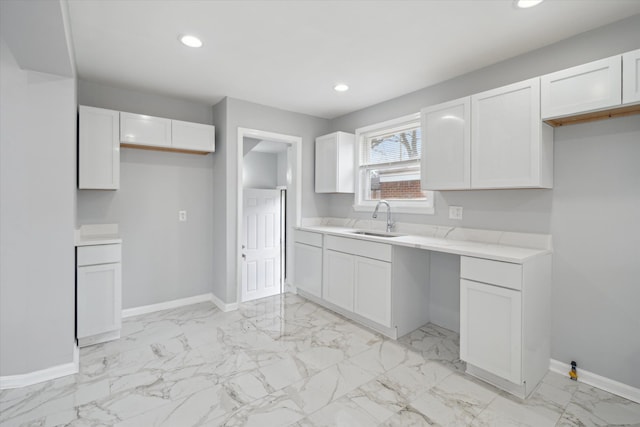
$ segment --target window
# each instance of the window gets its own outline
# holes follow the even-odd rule
[[[357,158],[358,164],[354,210],[372,210],[378,201],[383,199],[389,201],[394,212],[413,213],[433,213],[433,192],[422,190],[420,186],[421,133],[419,113],[362,128],[356,130]]]

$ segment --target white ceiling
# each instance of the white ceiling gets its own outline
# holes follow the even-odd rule
[[[79,77],[84,79],[154,92],[214,104],[226,96],[321,117],[332,118],[417,90],[640,12],[640,0],[547,0],[536,8],[525,10],[515,8],[512,0],[299,1],[127,0],[68,0],[71,28]],[[204,45],[201,49],[187,49],[177,41],[178,34],[192,33],[202,38]],[[338,82],[346,82],[352,89],[345,93],[336,93],[332,88]]]

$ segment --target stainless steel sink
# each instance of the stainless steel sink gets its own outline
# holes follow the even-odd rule
[[[379,232],[374,231],[356,230],[357,231],[352,231],[349,233],[367,236],[378,237],[387,238],[391,238],[404,236],[404,234],[393,233]]]

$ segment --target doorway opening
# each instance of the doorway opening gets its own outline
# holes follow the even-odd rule
[[[293,242],[287,237],[292,235],[292,229],[300,223],[300,177],[301,137],[292,136],[242,128],[238,128],[238,206],[237,231],[238,259],[237,266],[238,288],[238,301],[243,302],[278,294],[285,291],[289,285],[292,274]]]

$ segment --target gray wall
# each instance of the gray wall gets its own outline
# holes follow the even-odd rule
[[[302,217],[324,216],[329,213],[329,196],[322,194],[316,194],[313,189],[314,157],[314,145],[315,137],[326,133],[329,126],[328,120],[277,109],[232,98],[226,98],[214,107],[214,122],[225,135],[217,140],[222,144],[215,165],[214,193],[216,202],[214,216],[215,228],[214,253],[219,254],[224,252],[224,257],[218,256],[214,258],[215,273],[213,290],[214,294],[224,302],[233,303],[237,301],[236,246],[237,212],[237,128],[241,127],[302,137]],[[218,162],[224,162],[224,168],[218,169]]]
[[[268,153],[251,151],[243,157],[243,188],[251,188],[274,189],[278,184],[278,155],[274,153]]]
[[[636,164],[640,158],[640,117],[630,117],[555,129],[555,181],[553,190],[501,190],[436,192],[435,215],[396,215],[397,221],[553,234],[554,244],[552,323],[552,358],[568,363],[575,359],[583,369],[640,388],[640,373],[636,368],[640,355],[640,316],[637,304],[640,299],[638,251],[640,240],[640,167]],[[424,89],[336,119],[331,122],[332,129],[353,132],[356,128],[419,111],[423,107],[631,50],[640,48],[640,14],[622,21]],[[456,269],[454,262],[432,264],[432,277],[442,277],[433,283],[432,296],[434,304],[453,309],[458,295],[441,288],[449,286]],[[353,195],[331,195],[330,215],[340,217],[370,217],[369,213],[353,213]],[[464,206],[464,218],[461,222],[447,219],[449,205]],[[450,313],[441,313],[442,320],[450,319]]]
[[[20,69],[4,39],[0,38],[0,328],[0,376],[23,374],[72,362],[74,345],[75,279],[74,239],[76,167],[76,94],[75,79]]]
[[[151,151],[125,148],[121,150],[120,190],[114,191],[78,190],[78,225],[96,223],[118,223],[123,240],[123,308],[131,308],[209,293],[213,279],[213,200],[213,158],[218,154],[200,155]],[[212,124],[212,108],[206,105],[148,93],[109,86],[80,80],[78,86],[78,104],[203,123]],[[178,222],[178,210],[187,210],[187,222]]]

